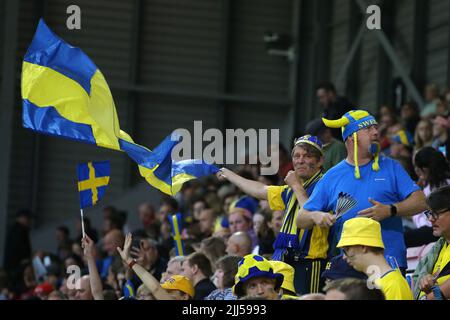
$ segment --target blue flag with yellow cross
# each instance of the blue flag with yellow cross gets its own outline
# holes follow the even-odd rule
[[[184,244],[181,236],[182,228],[182,214],[180,213],[176,213],[176,214],[169,216],[169,220],[171,228],[171,234],[174,242],[175,252],[176,256],[183,256],[184,254]]]
[[[79,164],[77,168],[78,178],[78,188],[80,199],[80,208],[82,209],[93,206],[96,204],[103,198],[110,179],[110,161],[103,161],[101,162],[90,162]]]

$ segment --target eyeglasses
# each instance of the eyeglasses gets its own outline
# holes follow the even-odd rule
[[[449,211],[450,211],[450,208],[446,208],[439,211],[429,210],[427,210],[423,213],[426,215],[427,219],[429,219],[433,218],[435,220],[439,218],[439,216]]]
[[[351,255],[350,256],[349,251],[350,247],[342,247],[342,250],[345,256],[349,258],[352,258],[354,255],[355,254]]]

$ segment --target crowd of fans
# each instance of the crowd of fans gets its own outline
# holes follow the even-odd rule
[[[317,257],[316,281],[312,277],[307,284],[307,289],[298,284],[304,281],[295,261],[309,258],[300,256],[291,260],[278,257],[280,248],[273,243],[288,231],[284,230],[284,221],[290,208],[288,197],[302,198],[306,194],[296,192],[293,172],[298,150],[315,153],[305,147],[299,150],[296,146],[314,144],[322,152],[323,160],[310,162],[310,169],[318,162],[325,173],[346,158],[348,149],[342,140],[341,130],[327,127],[321,119],[311,121],[300,136],[306,134],[317,137],[319,141],[309,138],[297,141],[292,152],[280,145],[280,168],[276,176],[260,176],[258,165],[241,165],[232,170],[225,169],[216,176],[186,182],[180,192],[174,197],[162,195],[159,203],[142,203],[133,214],[138,214],[141,224],[138,230],[129,230],[126,212],[111,206],[103,207],[103,224],[100,230],[91,225],[89,219],[84,220],[86,237],[82,237],[80,224],[75,235],[71,235],[67,226],[58,227],[55,234],[57,252],[32,251],[29,238],[30,212],[25,209],[17,212],[15,221],[8,232],[5,250],[4,268],[0,270],[0,300],[94,300],[136,299],[141,300],[234,300],[243,298],[286,299],[408,299],[450,297],[448,275],[442,273],[449,255],[447,247],[450,240],[449,199],[450,169],[449,165],[450,89],[441,96],[434,84],[425,88],[426,104],[422,110],[413,102],[405,102],[399,111],[387,105],[380,106],[377,116],[377,135],[381,154],[398,161],[427,198],[428,211],[422,210],[411,216],[402,216],[404,240],[407,248],[436,243],[426,261],[419,263],[417,268],[428,272],[419,274],[409,284],[404,277],[407,270],[401,266],[394,267],[384,253],[390,246],[381,239],[382,226],[376,219],[356,218],[345,221],[339,243],[334,244],[336,251],[328,251],[326,257]],[[351,110],[356,109],[345,97],[339,97],[331,82],[317,86],[317,94],[325,119],[338,119]],[[185,255],[176,255],[169,217],[179,212],[183,215],[181,236]],[[368,266],[376,266],[389,276],[379,278],[380,286],[368,287]],[[279,196],[286,204],[275,205],[278,189],[272,188],[286,185],[294,191],[293,195],[281,189]],[[322,227],[335,222],[330,218],[313,222]],[[365,231],[373,239],[369,242],[360,240]],[[313,231],[307,241],[317,241]],[[437,282],[440,272],[445,281]]]

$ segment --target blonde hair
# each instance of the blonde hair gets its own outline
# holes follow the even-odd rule
[[[415,148],[413,149],[417,150],[421,149],[421,148],[430,144],[431,144],[432,140],[432,134],[429,141],[424,141],[420,138],[418,129],[420,125],[424,123],[427,124],[430,129],[431,132],[432,130],[432,124],[430,120],[423,119],[417,124],[414,136]]]

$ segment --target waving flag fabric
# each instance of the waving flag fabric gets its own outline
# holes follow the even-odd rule
[[[153,151],[135,143],[128,133],[121,131],[113,98],[108,85],[102,73],[92,61],[81,49],[71,46],[52,32],[41,18],[32,42],[25,55],[23,63],[22,76],[23,126],[41,133],[57,136],[116,150],[126,152],[138,165],[140,173],[149,183],[163,192],[171,195],[175,195],[186,181],[217,172],[218,168],[212,165],[196,160],[174,161],[171,155],[172,149],[180,140],[174,135],[170,135]]]

